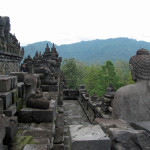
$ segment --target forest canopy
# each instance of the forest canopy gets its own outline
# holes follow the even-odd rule
[[[70,59],[64,59],[63,63],[62,64],[61,69],[64,75],[67,85],[68,88],[71,89],[75,89],[79,87],[79,85],[84,84],[87,91],[91,94],[96,93],[97,96],[99,97],[103,96],[109,84],[112,84],[115,90],[116,90],[121,87],[130,84],[134,83],[133,82],[129,68],[129,64],[127,62],[123,61],[118,61],[114,64],[109,60],[107,61],[102,65],[97,64],[93,65],[87,65],[73,58],[68,58]]]

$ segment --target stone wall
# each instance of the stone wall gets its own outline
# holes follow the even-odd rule
[[[21,49],[20,44],[15,36],[10,33],[10,29],[11,25],[10,26],[10,21],[9,17],[1,17],[0,15],[0,66],[1,70],[0,71],[0,75],[8,75],[11,73],[9,72],[19,71],[20,69],[20,63],[23,57],[24,53],[24,49]]]

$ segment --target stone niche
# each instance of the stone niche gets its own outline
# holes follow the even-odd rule
[[[10,26],[10,21],[9,17],[1,17],[0,15],[0,69],[0,75],[9,75],[11,71],[12,72],[15,72],[20,70],[20,63],[22,59],[24,54],[24,49],[22,48],[21,50],[20,44],[17,39],[15,35],[13,35],[10,33],[10,29],[11,25]]]

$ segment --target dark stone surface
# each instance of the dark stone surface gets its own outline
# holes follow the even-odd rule
[[[0,92],[0,98],[4,99],[3,100],[4,110],[8,109],[12,104],[12,92]]]
[[[4,141],[4,145],[10,145],[16,134],[18,125],[18,121],[17,117],[13,116],[14,117],[6,117],[5,127],[6,129],[6,133],[3,143]]]
[[[18,82],[24,82],[24,76],[28,73],[26,72],[11,72],[10,75],[13,76],[17,76],[18,80]]]
[[[12,87],[11,78],[7,76],[0,76],[0,86],[1,84],[0,88],[0,92],[6,92],[10,91]]]
[[[58,86],[56,85],[41,85],[41,88],[43,92],[45,91],[46,92],[53,91],[57,91],[58,90]]]
[[[2,114],[4,109],[3,103],[3,99],[1,97],[0,100],[0,114]]]
[[[54,150],[64,150],[64,144],[54,144],[53,148],[51,149]]]
[[[56,128],[60,127],[64,127],[64,115],[63,114],[59,114],[57,115],[56,124]]]

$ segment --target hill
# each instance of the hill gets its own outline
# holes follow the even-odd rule
[[[110,60],[114,62],[117,60],[121,60],[128,61],[131,56],[135,55],[137,50],[141,48],[145,48],[149,50],[150,50],[150,44],[149,42],[139,41],[133,39],[123,38],[111,38],[113,39],[100,40],[84,41],[76,43],[71,44],[61,45],[59,46],[55,45],[57,50],[59,54],[63,59],[66,58],[70,58],[72,57],[77,59],[83,62],[90,63],[103,63],[108,60]],[[32,58],[37,50],[42,52],[42,54],[45,50],[46,44],[48,43],[50,48],[51,46],[52,48],[52,43],[48,41],[42,41],[44,42],[39,42],[31,44],[28,45],[24,47],[25,51],[25,56],[26,58],[28,54],[30,54]]]

